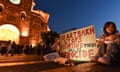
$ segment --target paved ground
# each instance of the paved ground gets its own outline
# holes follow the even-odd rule
[[[62,65],[52,62],[47,62],[43,61],[43,60],[42,56],[32,55],[18,55],[14,56],[0,56],[0,72],[29,72],[27,71],[32,72],[120,72],[120,66],[108,66],[96,63],[88,62],[90,63],[77,63],[77,65],[69,67]]]
[[[42,56],[34,55],[22,55],[24,54],[20,55],[8,56],[0,56],[0,67],[5,66],[10,66],[19,65],[30,64],[43,62],[43,57]]]
[[[16,66],[18,65],[14,66],[8,66],[0,67],[0,72],[120,72],[120,67],[113,67],[102,65],[101,65],[94,63],[84,63],[76,65],[77,66],[68,67],[58,64],[51,62],[47,62],[43,63],[39,63],[31,64],[20,65]]]
[[[75,66],[69,67],[63,67],[57,68],[46,70],[40,71],[43,72],[120,72],[120,66],[108,66],[94,63],[81,63],[83,64],[79,64]]]

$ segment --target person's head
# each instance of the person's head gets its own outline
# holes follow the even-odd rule
[[[106,22],[103,28],[103,30],[104,34],[108,35],[115,34],[117,32],[116,25],[114,22],[110,21],[108,22]]]

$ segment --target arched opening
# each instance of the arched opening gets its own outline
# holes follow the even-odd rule
[[[0,41],[9,41],[7,40],[15,41],[16,45],[17,44],[19,43],[19,39],[20,33],[18,29],[18,27],[17,29],[14,25],[8,24],[3,24],[5,25],[1,25],[0,28]]]
[[[4,5],[0,3],[0,14],[2,14],[4,7]]]
[[[26,13],[27,12],[23,11],[21,13],[21,19],[24,20],[26,19]]]
[[[3,10],[2,6],[0,6],[0,14],[1,14]]]

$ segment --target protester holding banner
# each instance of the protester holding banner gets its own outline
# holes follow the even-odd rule
[[[52,50],[59,53],[60,51],[60,40],[58,36],[56,39],[55,37],[55,41],[53,45],[51,46]]]
[[[119,61],[120,55],[120,35],[118,31],[117,30],[115,23],[110,21],[111,22],[106,22],[103,28],[103,30],[104,34],[99,38],[98,37],[97,44],[98,49],[99,47],[98,51],[94,57],[93,56],[91,60],[94,61],[95,61],[105,64],[112,64]]]

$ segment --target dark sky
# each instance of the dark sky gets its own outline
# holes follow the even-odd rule
[[[44,12],[48,12],[50,14],[49,23],[48,23],[50,28],[54,31],[59,32],[57,33],[62,33],[62,32],[72,28],[82,28],[90,25],[94,25],[95,27],[97,37],[101,35],[103,32],[102,33],[102,28],[105,22],[108,21],[112,21],[116,23],[118,30],[120,30],[120,0],[35,0],[36,4],[35,9],[38,9],[44,11]]]

